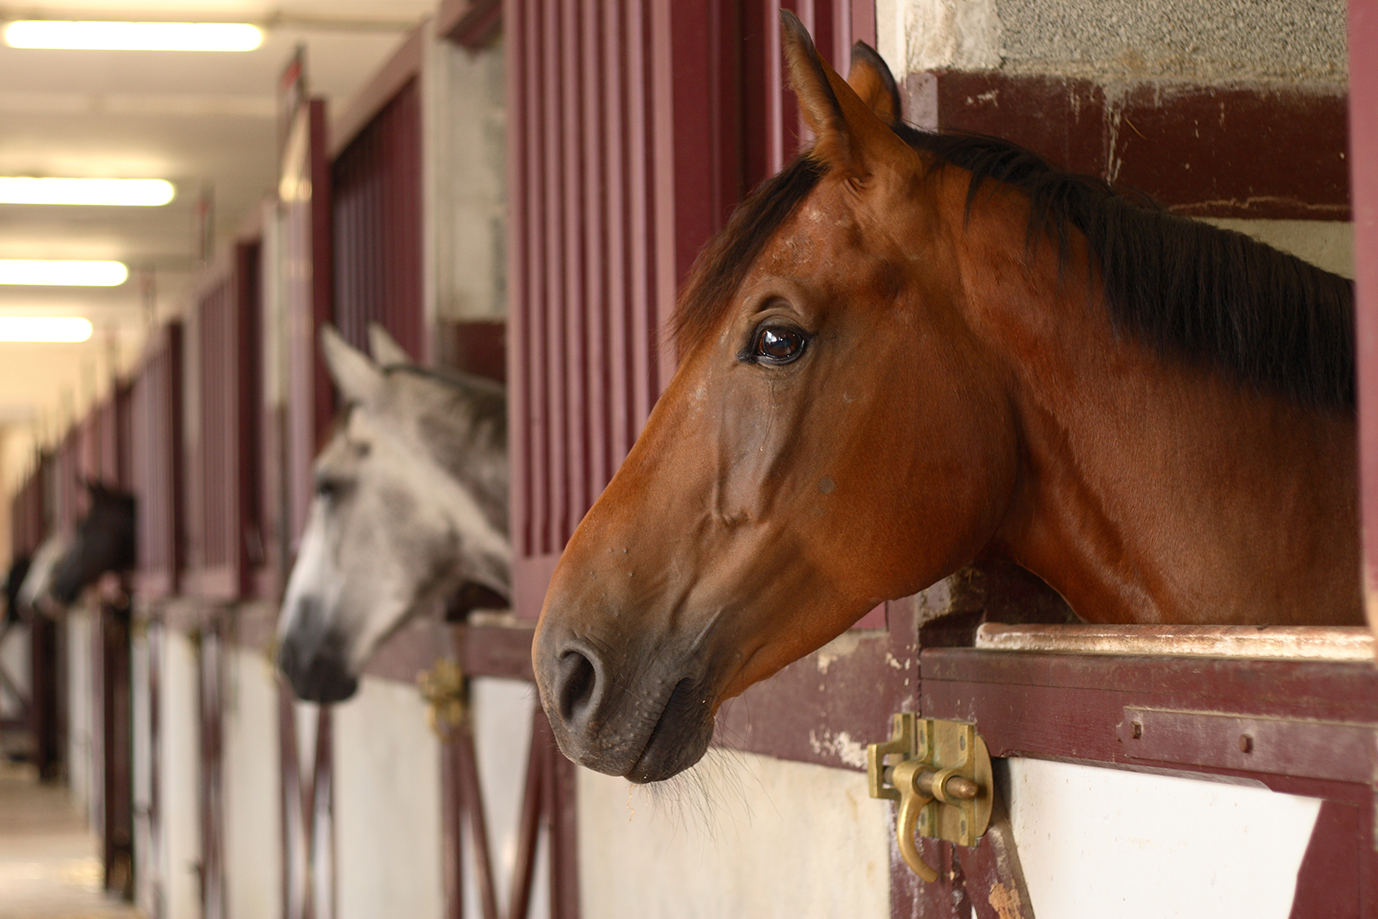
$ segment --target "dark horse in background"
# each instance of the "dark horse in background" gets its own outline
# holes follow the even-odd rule
[[[1025,150],[992,138],[922,133],[899,123],[894,79],[874,51],[860,45],[847,82],[822,61],[796,18],[784,14],[791,81],[815,144],[752,194],[702,254],[677,307],[678,368],[625,462],[574,533],[551,579],[532,654],[541,699],[565,755],[593,769],[643,782],[667,778],[696,763],[710,743],[716,710],[726,700],[839,635],[879,602],[916,593],[981,556],[1010,559],[1044,579],[1085,620],[1123,623],[1362,624],[1351,283],[1244,237],[1120,197],[1103,182],[1067,175]]]
[[[0,626],[5,627],[18,623],[22,620],[19,598],[20,589],[27,575],[33,557],[25,552],[13,557],[4,582],[5,613],[0,622]]]
[[[51,594],[60,606],[67,606],[75,602],[83,590],[108,572],[125,572],[133,569],[136,561],[136,498],[128,492],[108,487],[98,482],[85,482],[91,501],[91,509],[78,525],[73,543],[65,555],[58,561],[53,573]]]

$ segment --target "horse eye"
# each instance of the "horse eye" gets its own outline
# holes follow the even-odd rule
[[[753,355],[759,360],[767,363],[780,365],[792,362],[804,352],[808,339],[803,333],[793,328],[771,326],[760,330],[757,334]]]
[[[344,490],[344,483],[336,479],[322,477],[317,479],[315,484],[317,496],[328,501],[338,497]]]

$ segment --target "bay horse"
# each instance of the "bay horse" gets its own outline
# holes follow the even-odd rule
[[[316,492],[283,600],[277,631],[277,664],[299,698],[328,704],[349,699],[357,689],[359,672],[378,645],[424,605],[437,598],[452,598],[451,611],[462,615],[469,608],[505,609],[509,605],[511,557],[507,525],[506,403],[503,388],[483,378],[421,369],[379,326],[370,329],[375,362],[327,326],[321,332],[323,354],[344,406],[332,437],[314,464]]]
[[[85,481],[84,485],[90,497],[90,509],[79,523],[71,545],[57,563],[53,573],[51,592],[53,599],[63,607],[70,606],[87,586],[94,583],[107,572],[125,572],[133,569],[136,562],[136,498],[132,493],[94,481]]]
[[[897,123],[899,101],[892,75],[871,48],[858,46],[847,81],[822,61],[800,23],[783,13],[789,76],[814,144],[751,195],[701,254],[676,308],[679,366],[619,471],[576,529],[553,574],[532,648],[539,693],[563,752],[578,764],[643,783],[667,778],[694,764],[708,747],[719,705],[840,634],[881,601],[916,593],[982,555],[1009,558],[1048,582],[1084,620],[1116,623],[1361,624],[1351,282],[1245,238],[1115,194],[1104,182],[1068,175],[1015,145],[984,137],[924,133]]]

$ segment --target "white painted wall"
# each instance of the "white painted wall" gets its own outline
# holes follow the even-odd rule
[[[443,320],[501,319],[505,312],[505,190],[506,174],[504,57],[502,43],[475,53],[445,40],[428,45],[425,75],[429,103],[425,113],[426,162],[423,176],[427,193],[427,305],[431,318]]]
[[[194,919],[201,914],[197,868],[201,857],[199,806],[200,776],[197,657],[190,638],[173,630],[164,628],[162,672],[160,691],[160,740],[161,818],[163,845],[161,871],[164,881],[165,915],[170,919]]]
[[[486,825],[489,836],[500,912],[506,915],[517,854],[520,816],[529,748],[532,717],[537,703],[534,686],[521,681],[480,678],[471,682],[471,698],[480,785],[483,789]],[[549,916],[548,854],[543,842],[538,851],[529,916],[538,919]],[[466,864],[465,889],[466,894],[465,915],[471,917],[481,916],[477,884],[470,859]],[[466,839],[467,852],[472,852],[471,843]]]
[[[578,788],[581,906],[583,919],[735,919],[739,917],[793,919],[887,919],[889,912],[889,807],[868,797],[864,773],[715,750],[705,761],[667,788],[637,788],[624,780],[580,770]]]
[[[338,919],[374,919],[381,916],[442,917],[443,911],[440,758],[439,742],[427,725],[425,707],[416,686],[370,677],[362,678],[357,696],[334,709],[334,746]]]
[[[1297,874],[1319,810],[1319,800],[1278,794],[1262,788],[1016,758],[1009,762],[1011,779],[1010,812],[1014,834],[1035,914],[1056,919],[1187,919],[1285,919],[1289,916]]]
[[[15,624],[8,632],[0,645],[0,665],[19,691],[26,698],[30,698],[31,688],[30,651],[31,647],[30,630],[26,624]],[[6,691],[0,691],[0,717],[16,717],[19,713],[19,703]]]
[[[223,773],[226,906],[229,919],[258,919],[277,915],[281,908],[281,828],[277,685],[271,666],[263,653],[227,648],[225,657],[226,673],[223,701]]]
[[[66,628],[65,643],[62,649],[66,686],[66,741],[65,762],[68,786],[74,806],[85,813],[89,824],[95,826],[93,782],[98,771],[94,760],[95,748],[93,741],[93,624],[91,615],[77,606],[66,613]]]

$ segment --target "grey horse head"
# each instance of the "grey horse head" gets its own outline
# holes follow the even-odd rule
[[[320,702],[339,702],[355,693],[360,669],[381,642],[415,612],[431,601],[458,594],[485,606],[505,606],[510,593],[511,556],[507,524],[506,410],[504,393],[498,385],[472,377],[444,375],[414,366],[399,347],[378,330],[374,332],[373,350],[382,362],[372,360],[327,327],[322,332],[323,352],[344,406],[334,436],[314,462],[316,492],[287,587],[278,625],[278,665],[299,698]]]

